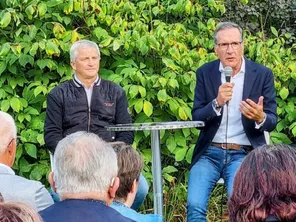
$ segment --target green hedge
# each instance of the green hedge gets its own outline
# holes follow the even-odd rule
[[[102,54],[100,75],[121,85],[126,91],[134,122],[191,120],[191,110],[193,103],[196,69],[205,63],[216,59],[213,50],[213,32],[226,10],[222,1],[210,0],[206,1],[172,0],[163,1],[149,0],[138,1],[116,0],[83,0],[1,0],[0,5],[0,110],[9,112],[15,117],[21,138],[14,167],[20,175],[45,182],[46,176],[50,169],[48,153],[44,146],[43,129],[46,105],[46,97],[50,90],[61,82],[72,77],[68,51],[71,44],[78,39],[91,39],[99,44]],[[295,95],[296,71],[295,44],[288,48],[283,47],[290,40],[291,35],[278,33],[274,27],[267,27],[272,35],[268,38],[261,32],[254,33],[246,32],[245,45],[246,56],[271,68],[275,75],[277,95],[279,122],[276,129],[270,136],[274,143],[295,143],[296,127]],[[175,181],[176,177],[181,178],[180,184],[185,184],[176,188],[182,194],[182,202],[186,197],[186,173],[191,159],[193,148],[199,132],[195,129],[172,130],[162,131],[161,135],[165,197],[171,199],[169,188]],[[151,164],[150,131],[136,132],[134,145],[142,152],[145,160],[145,175],[151,181]],[[174,217],[169,210],[165,213],[169,217]]]

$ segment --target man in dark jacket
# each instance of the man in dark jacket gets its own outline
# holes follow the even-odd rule
[[[133,144],[133,132],[117,132],[107,131],[105,127],[110,125],[131,123],[132,119],[128,111],[128,102],[124,90],[119,86],[113,82],[102,79],[98,74],[100,63],[100,52],[96,43],[86,40],[81,40],[74,43],[70,50],[70,55],[71,65],[75,73],[73,79],[65,82],[54,88],[49,94],[47,100],[47,106],[44,133],[45,144],[53,154],[58,142],[67,135],[79,131],[85,131],[95,133],[107,142],[118,141],[122,141],[128,144]]]
[[[79,131],[85,131],[94,133],[107,142],[121,141],[129,144],[133,144],[134,135],[132,131],[124,131],[118,132],[108,131],[105,127],[110,125],[131,123],[132,119],[128,111],[128,102],[124,90],[118,85],[110,81],[102,79],[98,74],[100,66],[100,52],[97,44],[91,41],[85,40],[81,40],[74,43],[70,49],[70,60],[74,75],[73,79],[65,82],[54,88],[48,95],[44,133],[45,144],[50,150],[53,155],[58,142],[69,134]],[[141,205],[144,200],[149,188],[146,179],[141,175],[139,188],[133,209],[137,209]]]

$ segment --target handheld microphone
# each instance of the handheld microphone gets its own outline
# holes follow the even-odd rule
[[[228,82],[229,84],[233,70],[232,67],[228,66],[224,68],[224,72],[226,80],[226,82]]]

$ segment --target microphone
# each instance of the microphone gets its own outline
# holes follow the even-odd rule
[[[229,84],[233,70],[232,67],[228,66],[224,68],[224,72],[226,80],[226,82],[228,82]]]

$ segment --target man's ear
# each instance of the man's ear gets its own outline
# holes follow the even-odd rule
[[[73,70],[76,71],[76,66],[75,62],[72,62],[71,60],[70,64]]]
[[[48,181],[50,184],[50,185],[54,191],[55,193],[56,191],[56,190],[54,178],[54,172],[50,172],[48,176]]]
[[[16,141],[14,138],[12,141],[6,149],[5,151],[7,155],[7,162],[8,160],[7,164],[11,167],[13,166],[15,160],[16,150],[16,145],[17,147]]]
[[[110,199],[114,199],[116,194],[117,189],[119,188],[120,182],[119,178],[118,177],[114,177],[112,180],[110,187],[109,185],[109,189],[108,191],[109,197]]]
[[[133,182],[130,192],[131,193],[136,193],[138,189],[139,182],[135,179]]]

